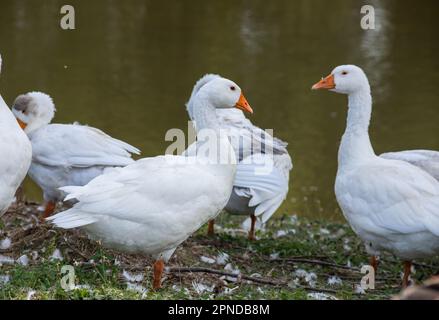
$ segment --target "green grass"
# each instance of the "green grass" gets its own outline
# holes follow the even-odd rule
[[[226,278],[216,274],[199,272],[187,273],[169,272],[165,274],[162,289],[158,291],[151,290],[151,258],[126,255],[103,248],[99,243],[90,241],[79,231],[62,232],[45,225],[34,225],[25,214],[7,213],[0,226],[0,240],[7,236],[12,239],[12,247],[0,254],[16,259],[25,254],[30,260],[26,266],[18,263],[0,265],[0,299],[113,299],[312,299],[317,297],[309,294],[323,292],[330,298],[345,299],[388,299],[399,292],[400,284],[401,263],[391,256],[384,256],[380,263],[375,290],[369,290],[363,294],[357,294],[356,289],[363,276],[357,269],[369,261],[361,243],[346,224],[321,221],[313,221],[303,218],[297,219],[281,215],[271,220],[263,231],[258,231],[258,240],[252,242],[246,239],[245,233],[238,230],[241,218],[223,214],[218,221],[217,235],[212,238],[206,236],[206,227],[202,229],[181,246],[170,261],[167,267],[201,267],[222,271],[239,268],[241,274],[273,281],[279,285],[270,285]],[[431,261],[422,261],[423,265],[416,265],[415,281],[419,283],[438,271],[438,259]],[[67,292],[61,286],[61,269],[63,265],[74,265],[76,288]],[[202,262],[201,256],[215,259],[222,251],[229,255],[227,268],[224,264]],[[129,284],[123,274],[124,270],[144,277],[140,281]],[[343,269],[318,263],[307,263],[303,259],[343,266],[351,265],[353,269]],[[50,258],[55,249],[59,249],[63,257],[62,261]],[[341,284],[332,285],[327,282],[331,276],[341,279]],[[26,231],[22,227],[31,224],[34,228]],[[310,282],[303,277],[317,277]],[[35,208],[31,206],[30,215],[35,214]],[[7,276],[10,281],[2,281]]]

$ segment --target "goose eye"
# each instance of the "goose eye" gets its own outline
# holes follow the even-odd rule
[[[342,74],[343,75],[347,75],[349,73],[347,71],[343,71]]]
[[[235,91],[236,90],[235,86],[231,86],[230,89],[230,90]]]

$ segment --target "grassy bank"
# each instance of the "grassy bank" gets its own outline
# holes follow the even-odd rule
[[[20,204],[2,217],[0,228],[0,299],[235,299],[387,299],[400,292],[401,263],[391,256],[384,256],[380,263],[375,290],[362,291],[359,286],[363,274],[359,270],[368,260],[361,243],[346,224],[315,221],[280,214],[268,223],[264,230],[258,231],[258,240],[254,242],[247,241],[245,232],[240,229],[239,222],[243,219],[223,214],[218,221],[217,235],[212,238],[206,237],[204,228],[179,247],[170,262],[160,291],[151,290],[151,260],[142,256],[124,255],[104,248],[98,243],[89,241],[85,235],[77,230],[65,232],[38,222],[39,213],[36,204]],[[415,265],[414,281],[420,282],[438,271],[439,264],[437,259],[432,261],[424,261]],[[61,268],[65,265],[73,265],[76,275],[76,288],[66,292],[61,286]]]

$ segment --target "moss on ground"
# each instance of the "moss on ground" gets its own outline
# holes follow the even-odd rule
[[[367,264],[368,259],[361,243],[346,224],[326,221],[315,221],[281,214],[269,221],[264,230],[257,231],[258,240],[253,242],[246,239],[246,235],[239,225],[242,218],[224,214],[218,219],[216,236],[212,238],[206,236],[206,228],[203,228],[179,247],[168,265],[169,269],[165,275],[162,289],[158,291],[151,290],[151,258],[136,255],[126,255],[104,248],[98,243],[91,241],[79,230],[62,231],[38,222],[39,213],[36,204],[20,204],[2,217],[0,225],[0,241],[7,239],[12,243],[3,242],[0,251],[0,299],[230,299],[389,299],[400,291],[401,263],[391,256],[385,255],[380,262],[375,289],[362,292],[359,288],[361,278],[365,275],[360,272],[361,265]],[[414,281],[419,283],[438,271],[439,259],[419,262],[415,265]],[[64,290],[61,285],[62,274],[61,270],[64,265],[73,265],[75,272],[75,289],[68,291]],[[191,268],[192,272],[187,272],[178,268]],[[259,282],[248,281],[247,276]],[[213,272],[228,273],[229,275],[218,274]]]

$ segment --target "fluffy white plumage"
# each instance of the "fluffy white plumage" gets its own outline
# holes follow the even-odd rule
[[[188,157],[167,155],[153,158],[145,158],[123,168],[119,168],[96,178],[83,187],[66,187],[62,189],[69,194],[67,199],[75,199],[79,201],[70,209],[48,219],[61,228],[83,227],[91,237],[101,240],[104,245],[128,252],[139,252],[152,255],[158,259],[168,260],[175,248],[207,221],[215,217],[226,204],[232,190],[237,165],[233,163],[220,164],[208,162],[204,156]],[[204,127],[214,129],[218,128],[214,108],[232,108],[240,96],[240,88],[228,79],[220,79],[200,90],[196,97],[195,116]],[[219,143],[221,149],[225,149],[233,155],[233,149],[227,137],[219,135],[214,144]],[[234,86],[238,90],[230,91],[230,86]]]
[[[259,217],[264,224],[283,202],[287,195],[288,191],[289,173],[293,166],[291,158],[286,148],[287,144],[279,139],[273,137],[259,127],[254,126],[241,110],[235,109],[217,109],[216,114],[221,128],[227,133],[234,148],[238,163],[234,188],[230,200],[225,208],[229,213],[247,215],[254,214]],[[189,116],[194,121],[192,99],[203,86],[213,80],[222,77],[214,74],[206,74],[195,85],[190,99],[186,105]],[[272,165],[272,170],[268,170],[264,173],[256,174],[264,164],[268,166]],[[193,143],[184,154],[193,154],[195,150]]]
[[[75,199],[79,201],[73,208],[54,216],[53,221],[58,227],[69,228],[84,226],[86,231],[92,238],[102,240],[104,245],[120,250],[133,253],[143,253],[153,255],[156,259],[161,258],[167,261],[177,246],[198,229],[210,218],[214,217],[224,207],[230,194],[234,170],[225,170],[224,166],[209,166],[198,161],[191,164],[186,163],[184,157],[170,156],[158,156],[160,157],[142,159],[124,168],[119,168],[96,178],[84,187],[67,187],[61,188],[69,194],[66,200]]]
[[[14,199],[15,193],[26,175],[30,165],[32,152],[31,145],[28,138],[21,128],[1,96],[0,97],[0,216],[4,214]],[[0,55],[0,72],[2,61]]]
[[[80,186],[84,185],[97,176],[103,173],[109,168],[125,166],[134,162],[130,153],[140,154],[138,149],[120,140],[114,139],[100,130],[92,127],[76,124],[49,124],[54,116],[55,108],[52,100],[48,95],[38,92],[31,92],[24,95],[17,96],[12,109],[14,114],[22,123],[26,124],[25,130],[32,144],[33,151],[32,164],[29,171],[29,176],[42,188],[45,200],[54,202],[61,201],[66,194],[58,188],[70,185]]]
[[[323,88],[349,95],[349,106],[346,130],[342,139],[339,151],[339,163],[335,186],[335,191],[338,202],[346,218],[354,230],[364,242],[367,250],[372,255],[379,255],[381,251],[388,251],[407,261],[418,258],[428,257],[439,253],[439,182],[425,171],[407,162],[398,160],[391,160],[376,156],[371,145],[368,130],[371,113],[372,101],[369,84],[367,78],[361,69],[355,66],[349,65],[335,68],[329,77],[325,78],[312,88],[319,89]]]
[[[422,170],[402,161],[378,159],[348,172],[341,171],[337,178],[336,187],[337,198],[344,213],[353,228],[365,242],[367,251],[373,255],[379,255],[381,251],[388,251],[405,260],[428,257],[437,254],[439,249],[439,185],[437,181]]]
[[[437,180],[439,180],[439,152],[430,150],[406,150],[408,151],[390,152],[381,154],[380,157],[387,159],[400,160],[407,162],[418,167],[422,169],[431,175]]]

